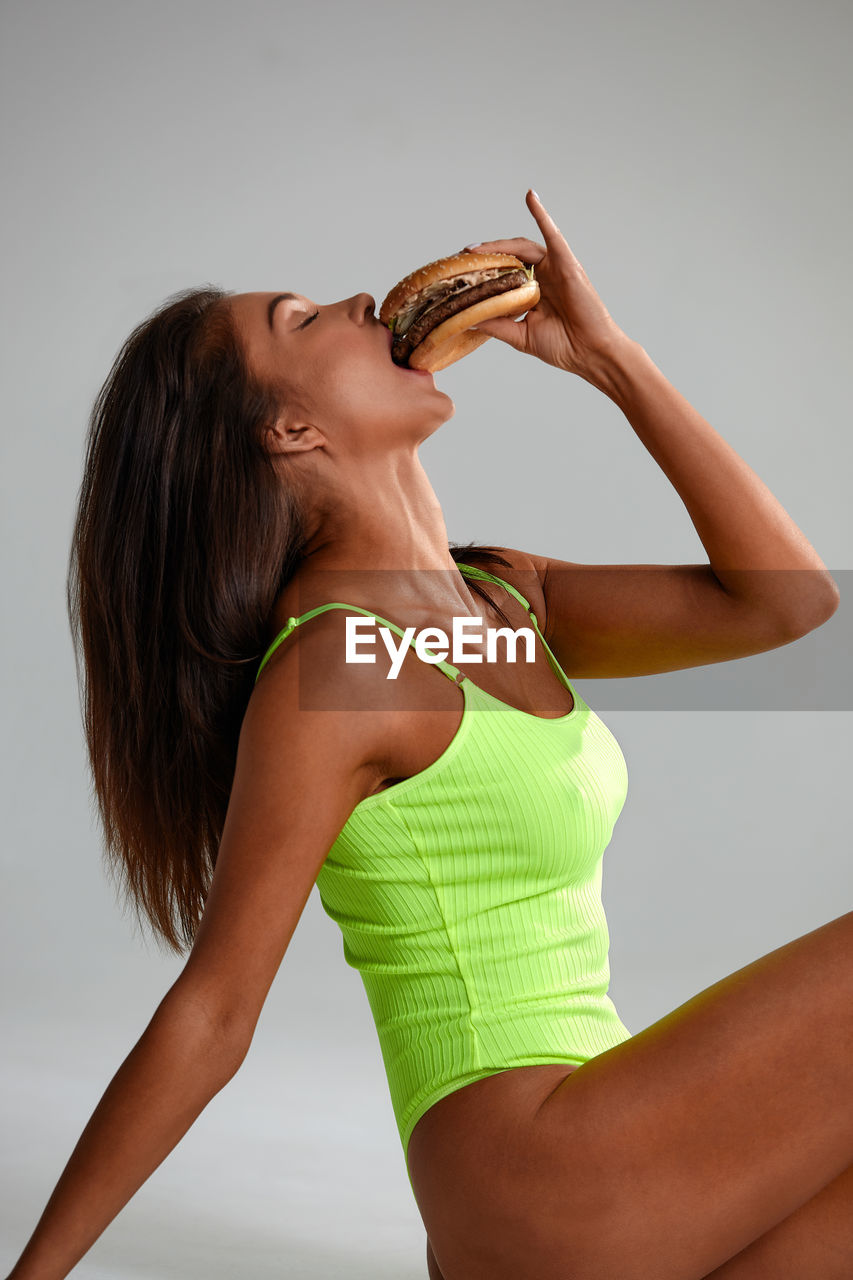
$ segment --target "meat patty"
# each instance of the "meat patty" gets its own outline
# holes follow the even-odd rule
[[[528,278],[524,270],[518,269],[495,278],[443,295],[419,315],[404,335],[394,337],[391,354],[395,363],[406,364],[414,348],[434,329],[451,317],[485,299],[520,287],[527,283]],[[452,277],[448,282],[448,288],[452,289],[453,283]]]

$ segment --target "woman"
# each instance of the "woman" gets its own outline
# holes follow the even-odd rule
[[[681,496],[708,553],[708,565],[582,567],[510,549],[449,548],[441,511],[416,450],[454,411],[431,377],[396,367],[368,294],[321,306],[298,294],[195,292],[174,300],[130,337],[96,403],[72,552],[69,604],[85,661],[87,739],[109,848],[133,903],[187,963],[100,1101],[12,1275],[17,1280],[64,1277],[244,1061],[261,1008],[315,880],[364,978],[375,1014],[413,1190],[427,1230],[427,1265],[432,1280],[678,1280],[849,1276],[853,1259],[853,913],[838,918],[722,980],[633,1037],[607,998],[607,936],[599,896],[601,856],[625,796],[624,761],[613,737],[564,676],[635,676],[728,660],[783,645],[823,623],[837,608],[838,590],[819,557],[767,488],[611,318],[538,196],[526,195],[545,244],[520,237],[483,246],[534,263],[542,299],[523,321],[493,320],[481,328],[525,353],[584,378],[614,400]],[[348,617],[452,633],[454,617],[536,633],[534,662],[434,663],[436,637],[389,682],[389,661],[344,662]]]

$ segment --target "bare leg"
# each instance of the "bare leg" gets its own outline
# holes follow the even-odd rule
[[[817,1280],[849,1280],[853,1272],[853,1164],[813,1198],[730,1260],[706,1276],[702,1280]],[[436,1260],[427,1238],[427,1266],[429,1280],[445,1280]]]
[[[445,1280],[436,1260],[432,1248],[429,1238],[427,1238],[427,1267],[429,1280]]]
[[[538,1280],[701,1280],[710,1275],[735,1279],[762,1275],[763,1259],[783,1255],[786,1240],[800,1252],[790,1277],[827,1280],[827,1249],[840,1250],[846,1272],[853,1276],[853,1259],[840,1215],[850,1209],[850,1181],[843,1176],[853,1160],[853,911],[780,948],[718,982],[636,1036],[580,1066],[545,1099],[532,1123],[519,1124],[517,1135],[459,1132],[453,1151],[453,1176],[437,1172],[425,1179],[423,1214],[449,1280],[512,1280],[535,1274]],[[828,1244],[818,1223],[829,1226],[835,1242]]]
[[[853,1164],[847,1170],[782,1222],[708,1276],[706,1280],[841,1280],[848,1280],[853,1273]]]

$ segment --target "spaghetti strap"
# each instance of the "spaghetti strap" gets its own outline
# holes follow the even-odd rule
[[[531,612],[531,607],[529,603],[521,593],[513,586],[499,577],[488,572],[461,562],[457,562],[457,568],[464,571],[463,576],[470,575],[479,578],[484,578],[504,587],[508,591],[521,603],[528,612]]]
[[[255,679],[256,683],[264,667],[280,644],[291,634],[295,627],[328,609],[347,609],[375,619],[381,624],[392,630],[402,638],[406,638],[403,630],[395,624],[368,610],[342,602],[331,602],[316,607],[297,617],[289,617],[286,625],[277,635],[261,660]],[[544,638],[535,615],[528,600],[512,585],[494,574],[462,562],[457,562],[456,567],[466,576],[489,580],[503,587],[517,599],[527,611],[554,668],[564,681],[568,683],[565,674]],[[427,665],[435,665],[455,684],[466,678],[459,668],[445,660],[437,659]],[[414,648],[414,637],[407,642]],[[430,649],[424,646],[426,653],[432,653]]]
[[[456,567],[478,578],[485,578],[506,588],[515,598],[521,602],[527,611],[554,670],[575,699],[575,692],[571,685],[565,672],[547,642],[539,626],[538,620],[529,603],[518,590],[509,583],[494,575],[458,561]]]
[[[404,631],[395,624],[368,610],[342,602],[331,602],[316,607],[297,617],[289,617],[286,626],[281,630],[267,650],[258,668],[255,679],[256,683],[264,667],[280,644],[286,639],[297,626],[327,609],[346,609],[375,619],[382,625],[392,630],[401,638],[406,639]],[[427,664],[436,666],[454,683],[460,683],[465,677],[461,670],[445,660],[435,658],[430,648],[423,646],[425,652],[432,655],[435,660]],[[416,644],[414,636],[407,641],[411,648]]]

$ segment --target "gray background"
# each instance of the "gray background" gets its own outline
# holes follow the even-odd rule
[[[378,300],[409,269],[474,240],[538,232],[522,201],[528,184],[540,192],[612,314],[771,488],[835,574],[845,601],[820,638],[841,637],[850,562],[850,6],[840,3],[491,3],[125,3],[8,1],[2,6],[3,380],[3,1113],[0,1272],[17,1256],[90,1112],[181,966],[135,934],[103,874],[88,783],[63,589],[87,412],[120,344],[131,328],[172,291],[210,281],[237,291],[291,288],[326,302],[367,288]],[[605,859],[604,894],[611,932],[612,997],[634,1033],[727,973],[849,908],[850,693],[767,709],[730,696],[737,663],[703,671],[703,697],[678,702],[679,674],[628,683],[677,691],[674,699],[608,697],[607,681],[577,683],[620,741],[629,766],[629,795]],[[246,1064],[76,1268],[80,1277],[424,1277],[424,1232],[405,1174],[369,1007],[314,891],[269,998]],[[677,494],[613,403],[583,382],[493,342],[438,377],[457,413],[420,451],[456,541],[475,538],[587,563],[704,563],[708,559]],[[808,638],[784,650],[789,682],[815,669]],[[744,660],[764,674],[779,654]]]

